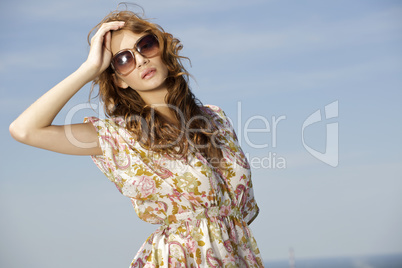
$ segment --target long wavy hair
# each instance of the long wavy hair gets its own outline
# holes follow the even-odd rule
[[[201,109],[202,105],[189,88],[189,75],[181,61],[189,58],[178,55],[183,46],[179,40],[163,30],[161,26],[150,21],[131,11],[125,11],[114,11],[110,13],[88,33],[88,43],[92,33],[100,28],[103,23],[114,21],[125,21],[125,25],[119,30],[129,30],[136,34],[151,33],[157,36],[160,44],[160,55],[168,70],[168,75],[165,81],[168,91],[165,100],[167,106],[173,110],[180,127],[169,124],[154,107],[147,105],[136,91],[129,88],[125,89],[117,86],[113,77],[114,71],[110,66],[92,82],[91,94],[97,84],[99,88],[99,97],[104,104],[105,114],[110,117],[123,117],[126,123],[126,127],[140,143],[143,147],[151,151],[178,158],[187,157],[191,148],[196,148],[213,166],[222,168],[221,162],[223,158],[221,147],[217,139],[218,129],[211,117]]]

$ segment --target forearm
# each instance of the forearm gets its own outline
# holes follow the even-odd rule
[[[92,38],[90,51],[87,60],[73,73],[42,96],[21,114],[10,126],[10,132],[14,139],[23,143],[33,146],[62,153],[75,154],[101,154],[101,150],[98,143],[97,133],[90,123],[56,126],[52,125],[53,120],[60,111],[71,98],[86,84],[98,76],[109,67],[112,55],[111,50],[111,31],[120,29],[124,24],[124,22],[114,21],[103,24]],[[82,143],[84,143],[85,147],[81,147]],[[93,144],[89,147],[86,145]]]
[[[93,73],[89,67],[84,63],[73,73],[50,90],[42,96],[28,108],[11,124],[10,129],[14,137],[24,137],[33,132],[44,128],[51,125],[54,119],[67,102],[87,83],[91,81],[93,77]]]

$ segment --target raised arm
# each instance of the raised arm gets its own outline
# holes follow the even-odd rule
[[[28,108],[10,125],[9,129],[13,138],[22,143],[36,147],[61,153],[77,155],[95,155],[102,154],[98,141],[97,133],[93,126],[89,123],[76,124],[70,125],[52,125],[53,120],[68,101],[86,84],[94,79],[108,67],[112,56],[110,50],[111,34],[110,30],[117,30],[125,24],[122,22],[111,22],[103,24],[91,40],[91,48],[87,60],[73,73],[43,95]]]

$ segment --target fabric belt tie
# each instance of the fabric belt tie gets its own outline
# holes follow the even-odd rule
[[[240,210],[236,207],[222,207],[215,206],[211,207],[205,208],[200,208],[193,211],[186,211],[176,214],[168,216],[164,221],[165,224],[168,225],[175,223],[186,221],[192,221],[196,220],[205,219],[225,217],[232,217],[241,219],[242,217]]]

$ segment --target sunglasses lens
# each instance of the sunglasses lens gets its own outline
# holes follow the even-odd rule
[[[116,72],[122,75],[127,75],[136,68],[136,64],[135,59],[133,53],[129,50],[124,50],[115,55],[112,60],[112,65]],[[140,39],[136,45],[136,50],[143,56],[148,58],[156,56],[159,52],[159,44],[158,40],[155,36],[150,34],[145,36]]]
[[[146,35],[141,39],[137,45],[137,48],[138,50],[143,56],[148,57],[152,57],[157,55],[159,51],[159,43],[157,39],[154,35]]]
[[[129,51],[123,51],[114,56],[114,57],[112,61],[113,66],[117,72],[123,75],[127,74],[132,71],[135,67],[135,60],[131,52]]]

